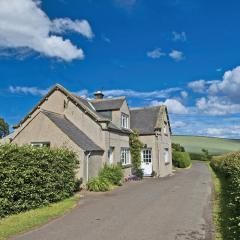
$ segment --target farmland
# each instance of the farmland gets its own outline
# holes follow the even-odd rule
[[[238,151],[240,150],[240,139],[228,139],[211,137],[197,136],[189,136],[177,135],[173,135],[172,138],[172,142],[174,143],[178,143],[185,147],[186,151],[194,153],[201,153],[201,149],[206,148],[204,149],[208,149],[210,154],[218,155],[221,154],[229,152]]]

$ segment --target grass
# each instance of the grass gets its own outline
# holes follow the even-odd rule
[[[215,155],[219,155],[224,153],[236,151],[240,150],[240,140],[238,139],[227,139],[210,137],[192,136],[180,136],[174,135],[176,136],[172,136],[172,142],[182,144],[180,145],[184,146],[187,152],[196,153],[201,153],[201,149],[203,148],[208,149],[210,154]]]
[[[78,201],[79,197],[80,196],[74,196],[70,198],[69,198],[57,203],[51,204],[48,206],[32,210],[22,213],[14,215],[12,215],[1,220],[0,221],[0,240],[4,240],[10,237],[20,233],[25,232],[29,230],[39,226],[51,220],[64,214],[71,209],[75,207]]]
[[[227,207],[229,197],[226,190],[226,185],[227,183],[224,177],[220,174],[216,172],[211,168],[210,164],[208,164],[209,168],[211,172],[214,185],[215,192],[213,208],[213,218],[216,230],[215,239],[218,240],[230,240],[229,235],[228,220],[230,216],[231,216]]]

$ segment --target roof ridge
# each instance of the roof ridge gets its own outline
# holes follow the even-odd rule
[[[152,109],[156,108],[160,108],[166,105],[158,105],[156,106],[152,106],[140,107],[136,107],[130,108],[130,111],[139,110]]]
[[[97,99],[93,99],[89,100],[92,102],[93,101],[100,101],[98,102],[102,101],[106,101],[117,100],[121,100],[122,99],[123,100],[127,98],[125,96],[121,96],[119,97],[109,98]]]

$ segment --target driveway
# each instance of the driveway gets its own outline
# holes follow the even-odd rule
[[[122,187],[108,193],[102,194],[88,194],[80,201],[80,205],[75,209],[66,215],[42,227],[15,238],[19,240],[123,240],[161,240],[212,239],[211,206],[211,176],[206,164],[199,162],[195,162],[191,169],[183,170],[178,172],[173,176],[161,179],[146,179],[140,182],[134,182],[126,184]]]

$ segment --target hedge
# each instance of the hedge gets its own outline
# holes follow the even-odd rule
[[[189,154],[190,153],[184,152],[173,151],[172,157],[173,165],[180,168],[185,168],[189,166],[190,166],[191,162],[191,160]]]
[[[72,195],[76,186],[75,173],[78,163],[75,153],[69,150],[65,149],[36,148],[28,146],[19,147],[15,145],[1,145],[0,150],[0,218],[12,214],[21,212],[62,200]]]
[[[224,219],[224,224],[229,226],[227,228],[226,239],[239,239],[240,233],[240,152],[235,152],[218,157],[214,157],[211,162],[211,165],[214,170],[219,173],[223,176],[226,182],[224,192],[225,196],[227,196],[228,200],[227,206],[223,206],[228,209],[229,214],[228,219]]]

